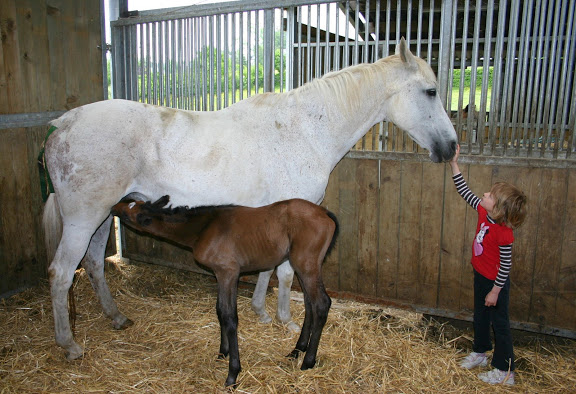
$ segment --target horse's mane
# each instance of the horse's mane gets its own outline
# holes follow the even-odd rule
[[[175,222],[184,222],[198,216],[210,216],[224,209],[228,209],[236,206],[234,205],[200,206],[191,208],[187,206],[176,206],[178,207],[166,206],[169,202],[169,196],[164,196],[154,202],[148,201],[142,205],[142,210],[147,213],[164,216],[168,221]]]
[[[250,97],[255,104],[276,104],[281,101],[301,96],[312,93],[315,93],[322,97],[322,101],[336,101],[338,110],[346,114],[353,113],[362,105],[363,93],[363,89],[365,85],[365,81],[375,81],[382,78],[388,65],[402,61],[396,56],[390,56],[371,63],[363,63],[349,67],[336,71],[329,72],[320,78],[314,79],[297,88],[287,92],[281,93],[266,93]]]

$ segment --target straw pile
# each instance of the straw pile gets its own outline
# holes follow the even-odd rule
[[[80,269],[75,287],[77,312],[76,338],[85,348],[84,359],[73,362],[66,361],[62,350],[55,345],[48,286],[44,285],[0,302],[0,393],[33,392],[153,392],[185,392],[208,393],[225,392],[223,386],[227,373],[227,362],[216,359],[219,343],[219,328],[215,312],[216,284],[213,277],[142,264],[126,264],[117,261],[106,264],[108,282],[121,310],[136,323],[124,331],[115,331],[103,315],[85,274]],[[532,340],[516,347],[517,365],[517,384],[513,387],[494,387],[479,382],[474,373],[457,368],[458,360],[471,349],[471,332],[459,330],[445,323],[424,319],[421,314],[354,302],[335,300],[320,344],[316,369],[299,371],[299,364],[284,357],[294,348],[297,337],[280,324],[261,325],[250,308],[251,288],[242,288],[238,297],[240,354],[243,369],[239,376],[237,393],[310,393],[445,392],[574,392],[576,388],[576,342],[562,339]],[[300,294],[295,292],[291,306],[295,321],[301,324],[305,313]],[[268,312],[273,316],[276,305],[275,292],[267,297]]]

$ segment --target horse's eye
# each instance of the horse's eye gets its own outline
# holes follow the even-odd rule
[[[428,89],[425,91],[427,95],[431,97],[435,97],[437,93],[437,90],[434,88],[430,88],[432,89]]]

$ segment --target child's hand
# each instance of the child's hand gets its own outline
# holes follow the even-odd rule
[[[450,162],[453,163],[457,163],[459,156],[460,150],[460,146],[458,143],[457,146],[455,154],[451,160]]]
[[[460,170],[457,162],[459,157],[460,150],[460,146],[458,143],[456,150],[456,151],[453,157],[450,161],[449,163],[451,167],[453,175],[460,173]]]
[[[492,289],[485,298],[485,306],[496,306],[498,298],[499,292],[499,288],[498,290]]]

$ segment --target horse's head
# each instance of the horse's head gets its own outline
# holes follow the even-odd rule
[[[455,154],[457,143],[457,136],[453,126],[447,114],[442,105],[439,95],[436,77],[430,66],[423,60],[413,55],[407,47],[406,41],[402,38],[396,49],[396,72],[392,73],[392,77],[395,78],[393,94],[390,98],[390,109],[386,115],[388,119],[407,132],[413,140],[417,142],[420,146],[430,151],[430,157],[433,162],[440,162],[450,160]]]

